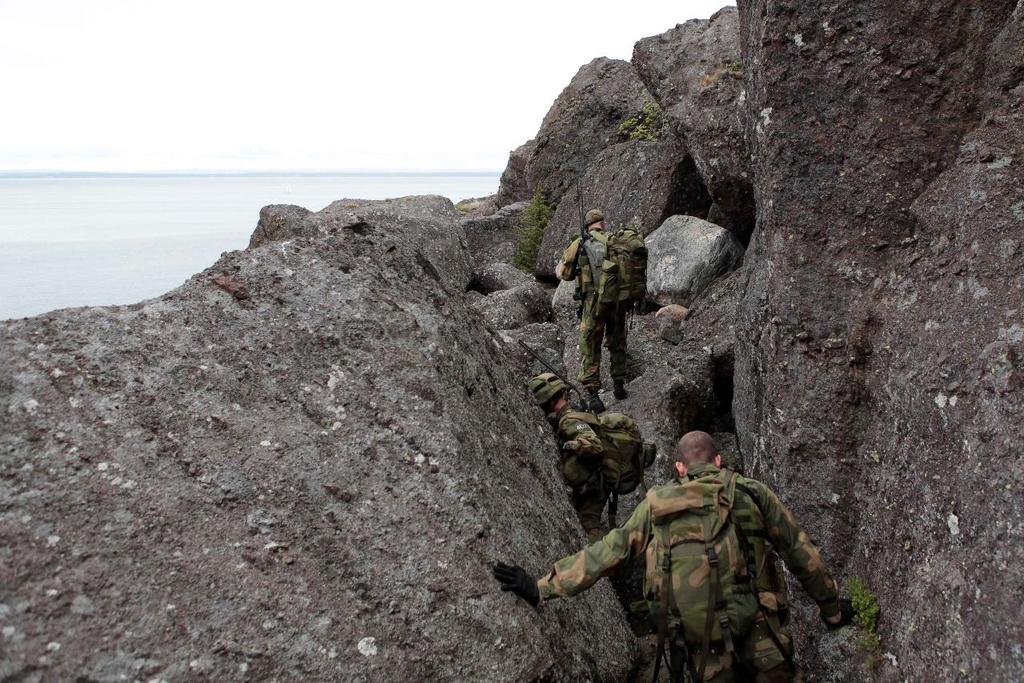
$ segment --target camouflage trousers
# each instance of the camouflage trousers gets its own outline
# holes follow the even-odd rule
[[[596,297],[591,295],[585,302],[581,318],[579,342],[581,366],[577,378],[587,390],[595,391],[601,388],[600,367],[602,340],[609,350],[611,361],[610,373],[613,380],[625,381],[627,366],[627,331],[625,310],[613,310],[599,317],[595,315]]]
[[[608,532],[606,525],[602,523],[602,515],[609,496],[606,491],[602,491],[599,486],[589,484],[581,488],[573,488],[572,493],[572,503],[590,543],[601,539]]]
[[[752,630],[747,636],[736,640],[734,653],[726,652],[721,644],[713,645],[705,668],[703,682],[720,683],[736,683],[748,681],[759,683],[788,683],[802,681],[786,655],[792,656],[792,638],[779,624],[773,613],[770,618],[774,622],[770,625],[763,611],[758,613]],[[672,681],[683,681],[681,669],[678,665],[681,650],[672,647],[673,673]],[[699,646],[695,647],[691,645],[690,649],[694,670],[698,668],[700,660]],[[775,641],[775,637],[788,652],[783,653]],[[773,639],[773,630],[776,635]]]

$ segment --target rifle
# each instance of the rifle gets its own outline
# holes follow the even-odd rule
[[[557,378],[578,395],[581,400],[586,401],[584,395],[576,385],[562,376],[560,372],[549,363],[534,349],[527,344],[520,338],[517,343],[523,348]]]
[[[580,241],[572,263],[572,271],[578,273],[578,264],[581,254],[584,250],[584,246],[589,236],[589,232],[585,223],[585,217],[583,208],[581,190],[579,181],[577,179],[576,184],[576,193],[579,219],[580,229]],[[584,303],[578,284],[573,298],[579,303],[577,307],[576,315],[577,319],[581,319]]]
[[[577,179],[576,186],[576,193],[577,197],[578,213],[580,224],[581,244],[586,241],[589,235],[587,229],[582,201],[581,190],[579,181]]]

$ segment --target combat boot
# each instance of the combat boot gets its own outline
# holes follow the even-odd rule
[[[617,400],[621,400],[625,399],[629,397],[629,393],[625,387],[625,382],[622,380],[614,380],[614,386],[613,395]]]
[[[606,412],[606,408],[599,394],[596,390],[589,390],[589,395],[587,401],[587,405],[588,411],[596,415]]]

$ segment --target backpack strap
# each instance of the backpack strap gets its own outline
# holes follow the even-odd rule
[[[671,570],[671,557],[672,547],[668,540],[667,524],[663,526],[665,540],[662,544],[664,548],[660,593],[662,603],[659,618],[655,667],[651,683],[656,683],[665,652],[665,645],[667,640],[669,613],[675,606],[674,596],[670,597],[672,593]]]
[[[733,653],[735,649],[726,604],[721,594],[720,571],[720,559],[716,550],[709,520],[704,524],[705,544],[705,552],[709,567],[709,583],[708,600],[701,652],[701,659],[697,676],[698,681],[704,681],[704,674],[709,656],[714,619],[717,615],[726,652]],[[726,470],[727,479],[724,491],[729,509],[722,531],[731,523],[731,510],[735,493],[736,473]]]

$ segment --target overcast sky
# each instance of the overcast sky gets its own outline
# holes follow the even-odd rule
[[[602,1],[435,2],[384,0],[341,2],[230,0],[0,0],[0,76],[5,100],[0,110],[0,168],[118,171],[199,169],[422,170],[501,170],[510,150],[534,135],[548,107],[583,63],[601,55],[629,60],[634,42],[691,18],[706,18],[727,2],[648,0],[644,2]]]

